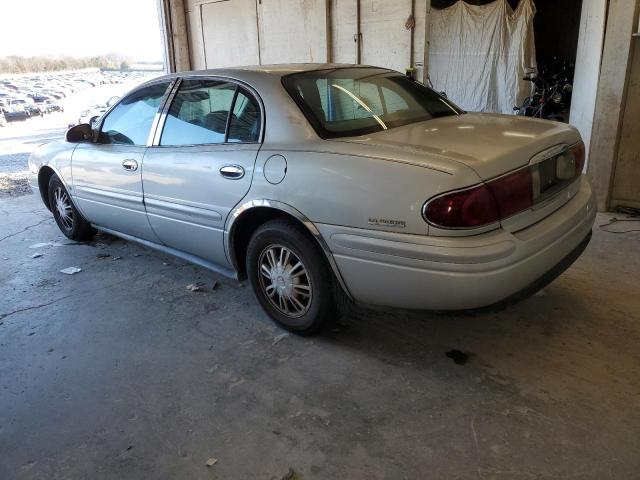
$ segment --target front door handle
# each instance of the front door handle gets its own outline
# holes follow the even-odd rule
[[[138,167],[138,164],[136,160],[131,159],[127,159],[122,162],[122,166],[125,170],[132,171],[136,171]]]
[[[240,179],[244,176],[245,172],[244,168],[240,166],[236,165],[225,165],[220,170],[220,175],[226,178],[235,180]]]

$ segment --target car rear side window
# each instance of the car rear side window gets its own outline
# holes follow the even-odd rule
[[[257,142],[260,127],[260,112],[256,99],[234,83],[222,80],[200,79],[190,79],[182,82],[168,112],[160,142],[164,146],[211,144],[230,142]]]
[[[238,142],[251,143],[258,142],[261,124],[260,109],[256,99],[242,88],[240,88],[236,97],[231,118],[229,123],[228,142]]]
[[[171,81],[165,81],[141,88],[124,97],[105,118],[102,124],[99,142],[105,144],[146,145],[151,127],[156,113],[163,99],[169,85]]]
[[[457,107],[427,87],[396,72],[377,68],[358,67],[360,68],[341,68],[302,72],[285,76],[282,81],[285,88],[300,108],[317,133],[323,138],[331,138],[369,134],[374,132],[434,118],[462,113]]]

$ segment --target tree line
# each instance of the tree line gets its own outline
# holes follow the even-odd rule
[[[59,56],[54,57],[48,56],[31,56],[27,57],[14,55],[5,57],[0,57],[0,73],[28,73],[45,72],[65,70],[73,70],[87,68],[121,69],[125,70],[128,69],[132,62],[131,58],[118,54],[108,54],[99,56],[85,57]]]

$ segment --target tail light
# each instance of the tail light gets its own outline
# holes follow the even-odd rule
[[[585,148],[583,143],[579,142],[564,153],[548,160],[556,162],[553,166],[557,167],[560,163],[560,158],[569,153],[572,157],[568,164],[569,170],[563,168],[564,175],[560,175],[560,171],[554,168],[550,178],[552,187],[548,192],[542,192],[539,180],[543,174],[539,164],[524,168],[474,187],[443,194],[428,201],[423,208],[423,216],[426,221],[436,226],[446,228],[473,228],[492,224],[532,207],[534,204],[581,175],[584,166]],[[539,182],[534,186],[534,173]],[[569,159],[564,157],[563,164]]]
[[[530,207],[533,203],[532,175],[530,169],[528,168],[501,177],[476,187],[442,195],[431,200],[427,203],[423,211],[424,217],[429,223],[446,228],[471,228],[491,224],[525,209]]]
[[[570,148],[570,152],[573,154],[575,170],[575,175],[577,176],[581,175],[584,167],[585,159],[585,146],[583,142],[579,142]]]
[[[423,213],[426,220],[435,225],[447,228],[470,228],[493,223],[499,220],[499,211],[495,199],[485,184],[473,188],[447,194],[434,198],[426,204]]]

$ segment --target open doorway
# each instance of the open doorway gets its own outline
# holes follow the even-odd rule
[[[574,75],[580,30],[582,0],[533,0],[535,11],[533,18],[533,34],[535,49],[535,56],[532,55],[525,76],[530,83],[530,95],[527,83],[525,96],[521,92],[513,92],[513,98],[518,98],[516,113],[527,116],[537,117],[569,122],[573,87]],[[432,9],[443,9],[453,6],[457,0],[431,0]],[[487,5],[497,0],[463,0],[470,5]],[[510,7],[515,11],[519,4],[519,0],[506,0]],[[475,88],[470,83],[466,88]],[[512,81],[513,88],[519,87]]]

